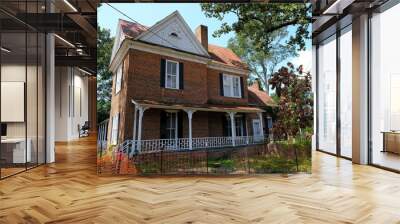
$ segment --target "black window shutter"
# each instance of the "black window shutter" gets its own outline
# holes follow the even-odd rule
[[[181,111],[176,115],[178,115],[177,120],[178,118],[178,138],[183,138],[183,112]]]
[[[165,87],[165,67],[166,63],[165,59],[161,59],[160,68],[160,85],[161,87]]]
[[[183,63],[179,63],[179,89],[184,89],[184,67]]]
[[[244,87],[243,82],[244,84],[243,79],[243,77],[240,77],[240,81],[241,93],[241,98],[244,98]]]
[[[224,96],[223,85],[223,74],[221,73],[219,74],[220,84],[220,95],[223,96]]]
[[[166,139],[167,137],[166,128],[166,124],[167,120],[166,113],[165,111],[161,111],[160,114],[160,139]]]

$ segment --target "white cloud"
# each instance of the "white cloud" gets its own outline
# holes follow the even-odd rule
[[[292,58],[292,63],[297,67],[301,65],[303,65],[304,71],[311,71],[312,67],[312,50],[310,49],[307,50],[299,52],[298,57]]]

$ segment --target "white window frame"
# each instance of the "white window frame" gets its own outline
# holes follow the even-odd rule
[[[179,81],[179,62],[177,61],[170,60],[166,60],[165,67],[165,88],[172,89],[179,89],[180,84]],[[168,71],[168,63],[172,63],[176,65],[176,70],[175,79],[176,87],[172,86],[172,82],[171,81],[171,86],[170,84],[169,86],[167,81],[169,76],[174,76],[173,74],[169,74]]]
[[[171,136],[171,131],[174,130],[174,138],[168,138],[171,139],[177,139],[178,137],[178,112],[174,111],[166,111],[167,114],[169,114],[169,116],[167,116],[167,123],[169,123],[169,128],[166,127],[168,134],[168,136]],[[173,118],[175,119],[174,121],[172,120]]]
[[[111,145],[116,145],[118,142],[119,123],[119,113],[115,114],[112,118],[111,133]]]
[[[224,96],[227,97],[238,98],[242,98],[242,88],[240,80],[240,76],[231,75],[225,74],[223,74],[223,88]],[[238,94],[239,95],[235,95],[234,90],[234,80],[237,80]],[[229,90],[227,91],[225,91],[225,86],[229,86]],[[228,81],[228,83],[225,83],[225,81]]]
[[[235,126],[236,136],[244,136],[244,132],[246,123],[245,123],[246,121],[243,115],[239,114],[234,116],[234,120]],[[231,123],[230,118],[227,114],[226,118],[227,122],[226,123],[226,127],[228,132],[228,136],[230,136],[232,135],[231,130]]]
[[[116,95],[120,92],[122,84],[122,73],[123,73],[122,69],[122,65],[120,65],[117,70],[115,82],[115,93]]]
[[[263,132],[260,119],[254,119],[252,120],[253,130],[253,137],[257,139],[262,137]],[[255,135],[258,133],[255,133],[255,129],[257,129],[259,131],[259,135]]]

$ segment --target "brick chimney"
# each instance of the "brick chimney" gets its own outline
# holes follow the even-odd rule
[[[250,86],[258,90],[260,90],[259,83],[259,79],[257,78],[252,82],[254,83]]]
[[[197,38],[205,49],[207,52],[208,50],[208,27],[204,25],[199,25],[195,30],[195,34]]]

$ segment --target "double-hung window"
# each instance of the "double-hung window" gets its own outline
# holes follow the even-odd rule
[[[235,120],[234,118],[236,136],[244,136],[245,134],[245,120],[243,116],[235,116]],[[227,115],[226,120],[226,128],[225,126],[227,133],[226,131],[227,136],[231,136],[232,135],[231,124],[230,118]]]
[[[240,77],[231,75],[223,74],[223,88],[224,96],[230,97],[241,98],[241,88]]]
[[[111,139],[111,143],[112,145],[116,145],[118,142],[118,136],[119,120],[119,113],[117,113],[117,114],[113,116],[112,121]]]
[[[115,86],[115,94],[118,94],[119,93],[121,89],[122,77],[122,65],[120,65],[117,70]]]
[[[179,63],[174,61],[166,60],[166,64],[165,85],[166,88],[177,89],[179,89]]]
[[[176,139],[178,136],[177,132],[178,122],[177,113],[175,112],[169,112],[166,114],[167,118],[166,122],[167,138],[170,139]]]

